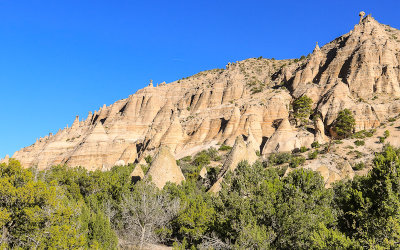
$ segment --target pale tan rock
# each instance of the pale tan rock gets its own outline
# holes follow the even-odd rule
[[[325,134],[325,130],[323,120],[322,122],[321,118],[317,118],[314,122],[314,130],[315,128],[314,141],[315,141],[321,144],[323,144],[329,141],[329,139]]]
[[[119,160],[123,160],[126,164],[130,164],[135,162],[137,158],[137,151],[135,143],[134,145],[131,145],[126,148],[119,159]]]
[[[136,165],[134,169],[130,175],[130,176],[134,182],[136,182],[143,179],[144,177],[145,176],[143,171],[140,165]]]
[[[221,189],[222,188],[221,183],[223,180],[222,176],[221,178],[218,179],[211,187],[208,191],[210,193],[214,193],[214,194],[218,193]]]
[[[248,129],[248,133],[247,137],[246,142],[249,147],[253,147],[252,148],[254,152],[260,151],[260,148],[261,142],[257,141],[254,136],[250,128]]]
[[[225,171],[230,170],[230,171],[234,171],[239,163],[246,160],[251,166],[258,158],[255,153],[255,151],[252,145],[248,147],[245,143],[243,139],[244,138],[240,136],[238,137],[237,137],[234,145],[226,160],[223,165],[222,169]]]
[[[335,172],[330,172],[328,179],[326,182],[325,187],[328,188],[332,187],[333,183],[334,183],[341,180],[342,178],[341,179],[340,175]]]
[[[176,163],[176,161],[170,150],[167,146],[161,146],[159,149],[152,162],[149,170],[145,177],[147,178],[151,176],[151,180],[158,188],[162,189],[167,182],[179,184],[186,179],[185,178],[181,171],[180,167]]]
[[[332,187],[333,183],[334,183],[343,179],[352,179],[354,176],[354,172],[351,167],[349,163],[346,161],[341,165],[341,170],[338,170],[338,169],[331,166],[329,167],[325,165],[322,165],[318,167],[314,168],[310,166],[307,166],[310,168],[320,173],[323,178],[325,182],[325,187],[328,188]]]
[[[323,178],[324,178],[325,182],[328,180],[330,173],[329,169],[325,166],[321,166],[315,170],[320,173]]]
[[[204,167],[200,170],[199,174],[202,179],[203,177],[203,179],[207,177],[207,171],[206,167]]]
[[[182,144],[186,136],[185,132],[184,132],[182,127],[178,118],[175,118],[172,122],[169,128],[166,133],[165,133],[161,139],[161,145],[165,145],[169,147],[173,153],[174,152],[175,152],[177,148],[179,148],[178,149],[182,147]]]
[[[228,171],[234,171],[237,167],[239,163],[243,161],[247,161],[251,165],[256,162],[258,158],[255,152],[254,147],[250,141],[246,146],[242,136],[236,137],[235,143],[232,149],[224,163],[222,167],[221,173],[219,178],[217,182],[213,184],[209,191],[214,193],[219,192],[221,188],[220,184]]]
[[[379,23],[369,15],[360,19],[360,23],[356,25],[352,31],[324,46],[318,51],[318,55],[314,55],[316,50],[302,66],[298,68],[291,79],[296,97],[303,94],[312,95],[315,103],[319,102],[318,108],[323,115],[324,124],[329,126],[336,117],[338,110],[348,108],[355,112],[356,124],[356,130],[367,129],[377,127],[383,118],[393,114],[392,111],[385,113],[381,111],[395,104],[400,92],[399,79],[400,71],[399,66],[400,58],[399,43],[399,31],[388,26]]]
[[[108,169],[119,160],[124,160],[126,164],[133,162],[135,157],[126,156],[125,150],[129,146],[134,144],[138,145],[138,157],[154,153],[160,145],[167,145],[177,154],[183,154],[201,148],[205,145],[227,142],[231,146],[237,136],[246,135],[251,128],[256,144],[260,145],[263,137],[269,137],[273,132],[272,121],[288,115],[288,107],[291,97],[287,90],[282,90],[278,96],[272,89],[267,88],[256,98],[251,94],[249,82],[245,75],[251,76],[261,82],[277,72],[279,67],[289,61],[278,61],[249,59],[238,63],[226,70],[213,70],[200,73],[187,79],[156,87],[149,86],[128,97],[109,106],[104,105],[97,111],[89,113],[87,119],[81,122],[77,116],[72,126],[59,131],[56,135],[42,138],[34,144],[15,153],[14,157],[21,161],[24,167],[37,166],[42,169],[57,164],[66,164],[70,166],[83,166],[89,169]],[[252,67],[257,67],[258,72],[253,71]],[[265,100],[260,104],[261,96]],[[282,78],[278,77],[277,82]]]
[[[314,135],[304,130],[298,130],[292,127],[288,119],[284,118],[281,122],[278,128],[274,133],[267,141],[264,146],[262,153],[264,155],[277,152],[290,152],[296,148],[301,148],[302,146],[309,147],[314,140]]]
[[[345,161],[342,167],[341,172],[340,179],[353,179],[355,175],[354,171],[348,161]]]
[[[320,173],[323,178],[325,182],[325,186],[326,188],[330,188],[333,183],[342,179],[336,172],[330,170],[325,166],[320,166],[316,171]]]
[[[126,164],[124,160],[119,160],[115,162],[114,165],[115,166],[124,166]]]
[[[10,159],[9,155],[6,155],[5,158],[4,158],[0,160],[0,164],[4,163],[5,164],[9,164],[9,157]]]

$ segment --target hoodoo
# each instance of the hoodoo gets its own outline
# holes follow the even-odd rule
[[[179,184],[185,179],[179,166],[177,166],[176,161],[170,150],[167,146],[161,146],[156,154],[154,159],[151,163],[150,169],[146,175],[147,178],[151,177],[151,181],[159,188],[162,189],[167,182]]]

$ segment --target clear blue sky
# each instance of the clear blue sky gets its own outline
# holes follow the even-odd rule
[[[32,1],[0,0],[0,158],[35,142],[36,138],[58,130],[73,122],[75,115],[86,118],[88,111],[95,111],[104,104],[108,105],[133,93],[148,84],[149,80],[170,82],[207,69],[222,68],[229,62],[260,56],[279,59],[300,57],[311,52],[317,40],[322,45],[351,30],[358,21],[358,14],[362,9],[381,22],[400,29],[399,0],[361,1],[261,1],[222,1],[218,0],[182,1],[86,1],[82,0]]]

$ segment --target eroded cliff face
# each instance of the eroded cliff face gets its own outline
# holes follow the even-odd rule
[[[360,130],[375,127],[387,116],[399,112],[400,105],[397,99],[400,95],[400,89],[399,85],[400,79],[400,31],[379,23],[369,15],[361,20],[352,31],[336,39],[320,49],[317,47],[308,59],[301,67],[297,68],[289,81],[293,96],[298,97],[304,94],[312,98],[321,114],[325,125],[330,125],[336,117],[339,110],[346,108],[352,109],[356,117],[356,128]]]
[[[21,161],[23,167],[37,166],[41,169],[58,164],[66,164],[70,166],[83,166],[89,169],[108,169],[116,163],[129,163],[140,160],[147,154],[153,155],[160,146],[165,145],[179,158],[216,144],[233,145],[238,136],[250,137],[253,146],[264,154],[282,150],[290,150],[298,146],[308,146],[315,140],[322,141],[328,139],[325,135],[340,110],[348,108],[354,112],[358,130],[372,128],[378,126],[382,120],[400,111],[400,103],[397,99],[400,95],[400,31],[385,25],[380,24],[368,15],[349,33],[320,48],[316,47],[312,54],[302,60],[289,60],[249,59],[227,65],[225,69],[218,69],[202,72],[190,77],[167,84],[163,83],[157,86],[151,84],[132,95],[109,106],[104,106],[83,120],[76,118],[72,126],[61,130],[56,134],[41,138],[34,144],[15,153],[13,157]],[[316,122],[315,131],[307,131],[294,127],[290,122],[290,103],[296,98],[305,94],[313,99],[315,111],[321,114],[321,119]]]
[[[282,81],[280,76],[272,80],[272,75],[277,73],[283,65],[294,60],[286,60],[249,59],[244,61],[227,65],[227,69],[219,69],[202,72],[194,76],[171,83],[154,86],[150,85],[132,95],[109,106],[104,106],[94,113],[90,113],[83,122],[76,118],[72,126],[61,130],[56,135],[50,135],[40,139],[34,144],[15,153],[13,157],[21,161],[24,166],[37,166],[41,169],[56,164],[66,164],[72,166],[83,166],[90,169],[108,169],[117,162],[129,163],[148,154],[153,154],[162,145],[168,146],[177,157],[196,151],[204,147],[221,143],[232,145],[238,135],[246,135],[251,131],[259,148],[263,139],[270,136],[276,130],[272,125],[274,121],[288,116],[291,95],[285,88],[274,89],[275,84]]]

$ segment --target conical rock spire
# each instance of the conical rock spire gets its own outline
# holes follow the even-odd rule
[[[176,163],[176,160],[172,154],[167,146],[161,146],[158,152],[155,156],[152,162],[149,170],[146,176],[147,179],[151,176],[152,181],[158,188],[162,189],[167,182],[179,184],[186,179],[185,178],[180,168]]]

